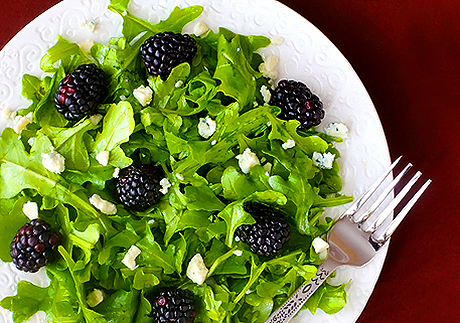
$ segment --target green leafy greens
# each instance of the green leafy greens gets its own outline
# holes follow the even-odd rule
[[[18,285],[17,295],[2,299],[1,306],[13,312],[14,322],[23,322],[38,311],[44,311],[49,322],[124,322],[143,323],[151,322],[149,296],[162,287],[181,287],[196,295],[197,322],[262,322],[300,286],[314,276],[319,259],[311,246],[312,239],[326,234],[333,224],[331,219],[319,220],[324,208],[349,202],[352,198],[339,194],[342,185],[336,160],[332,169],[323,169],[313,165],[312,152],[340,154],[333,146],[335,139],[311,129],[305,132],[297,131],[298,121],[284,121],[278,118],[279,108],[265,104],[260,93],[261,86],[270,84],[257,68],[263,59],[256,51],[270,44],[267,37],[238,35],[224,28],[197,38],[198,52],[192,64],[184,63],[174,68],[167,79],[148,76],[138,53],[140,45],[153,34],[166,31],[181,32],[184,26],[198,17],[204,9],[199,6],[174,9],[166,20],[153,24],[134,16],[128,9],[129,0],[111,0],[109,9],[120,14],[123,20],[122,37],[111,40],[111,46],[95,44],[88,55],[77,45],[60,37],[41,60],[42,71],[53,73],[42,80],[32,75],[23,75],[23,96],[32,102],[21,114],[33,112],[35,122],[27,126],[20,135],[7,127],[0,136],[0,214],[3,238],[0,244],[0,259],[10,261],[9,242],[27,219],[21,210],[25,202],[34,201],[40,206],[40,216],[63,235],[57,261],[47,266],[46,271],[52,283],[43,289],[23,280]],[[145,212],[130,212],[117,203],[117,215],[103,214],[89,202],[94,193],[115,204],[113,173],[132,164],[155,164],[162,167],[171,186],[158,204]],[[107,94],[97,113],[104,119],[98,123],[87,117],[76,123],[67,122],[54,108],[53,97],[60,80],[82,63],[96,63],[105,73],[109,84]],[[284,211],[292,228],[293,237],[280,255],[270,259],[252,254],[246,245],[235,239],[235,230],[241,225],[254,223],[254,219],[243,208],[243,203],[250,201],[269,204]],[[314,313],[319,308],[331,314],[340,310],[346,302],[344,287],[324,284],[304,306]],[[204,283],[198,286],[185,275],[189,260],[199,252],[209,272]],[[52,173],[42,165],[42,156],[53,149],[66,158],[66,169],[60,174]],[[248,148],[262,161],[247,173],[242,172],[235,157]],[[149,86],[154,90],[153,101],[144,108],[132,94],[140,85]],[[207,115],[217,122],[217,129],[208,139],[198,134],[198,122]],[[122,263],[125,253],[134,245],[141,250],[133,271]],[[95,288],[104,292],[105,299],[92,309],[86,299]],[[101,165],[96,158],[101,152],[110,152],[108,165]],[[290,139],[297,144],[288,150],[281,146]]]

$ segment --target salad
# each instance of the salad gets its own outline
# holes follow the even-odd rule
[[[44,311],[51,322],[155,322],[153,311],[171,298],[191,298],[194,322],[262,322],[301,285],[313,277],[324,256],[314,248],[312,241],[325,236],[333,224],[332,219],[319,220],[325,208],[350,202],[352,198],[339,194],[342,185],[336,160],[340,155],[333,144],[342,140],[303,126],[298,120],[279,119],[282,109],[266,97],[276,93],[270,79],[259,70],[264,59],[256,52],[270,43],[267,37],[237,35],[224,27],[193,38],[197,49],[191,61],[178,64],[165,74],[150,75],[139,49],[149,38],[160,33],[180,33],[185,25],[199,17],[202,7],[175,8],[166,20],[153,24],[132,15],[128,9],[129,1],[114,1],[108,7],[123,17],[123,36],[109,40],[111,45],[94,44],[88,52],[61,37],[41,60],[41,68],[50,75],[42,79],[29,75],[23,76],[23,96],[32,102],[28,108],[18,111],[16,129],[6,128],[0,138],[0,202],[2,215],[7,218],[0,250],[0,259],[11,262],[15,257],[11,243],[26,223],[50,230],[55,238],[46,271],[51,283],[45,289],[24,281],[18,284],[17,295],[3,299],[0,305],[12,311],[15,322],[23,322],[38,311]],[[56,108],[55,98],[70,74],[92,64],[104,74],[104,92],[98,105],[87,115],[68,118]],[[260,253],[246,242],[241,232],[260,221],[252,209],[282,214],[290,238],[273,255]],[[123,201],[130,191],[119,194],[121,178],[133,179],[132,169],[142,170],[143,165],[154,167],[157,174],[154,204],[129,209]],[[331,314],[340,310],[346,303],[345,285],[331,286],[325,283],[305,305],[313,313],[319,308]],[[37,205],[39,221],[29,220],[26,205]]]

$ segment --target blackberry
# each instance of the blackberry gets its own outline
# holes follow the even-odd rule
[[[168,290],[161,291],[151,300],[152,308],[151,317],[153,317],[155,323],[165,323],[169,322],[180,323],[189,323],[193,322],[196,312],[191,298],[188,292],[180,289]]]
[[[250,251],[259,255],[268,256],[273,256],[281,252],[282,246],[290,239],[290,229],[283,213],[282,212],[264,204],[255,203],[244,204],[244,210],[249,213],[256,220],[256,224],[239,226],[236,231],[237,237],[243,242],[249,245]]]
[[[146,40],[140,48],[140,53],[149,74],[156,76],[161,76],[164,80],[168,76],[173,68],[182,63],[186,62],[191,63],[197,51],[196,41],[190,35],[170,32],[163,33],[159,33]]]
[[[60,240],[60,235],[52,230],[49,224],[41,220],[35,219],[19,229],[10,246],[10,252],[15,266],[20,270],[32,273],[36,272],[41,268],[54,260],[55,250]]]
[[[123,205],[128,209],[138,211],[143,211],[147,209],[157,202],[162,197],[160,180],[163,178],[162,173],[159,168],[148,165],[142,165],[139,167],[131,166],[121,171],[121,176],[119,177],[115,187],[118,198]]]
[[[66,119],[72,121],[77,121],[90,114],[94,111],[96,106],[102,98],[105,88],[105,80],[103,71],[94,64],[84,64],[86,65],[81,65],[72,73],[66,76],[59,84],[54,100],[56,108],[59,113],[63,114]]]
[[[325,115],[325,111],[323,109],[323,104],[320,100],[304,83],[292,80],[281,80],[275,90],[273,95],[271,97],[270,104],[281,108],[281,112],[278,118],[285,120],[298,120],[301,124],[298,130],[306,130],[312,127],[320,124]]]

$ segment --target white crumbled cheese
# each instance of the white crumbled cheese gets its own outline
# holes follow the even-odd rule
[[[100,151],[96,156],[96,160],[103,166],[107,166],[109,161],[110,155],[110,153],[111,152],[103,150],[105,151]]]
[[[27,142],[30,146],[34,146],[33,145],[35,141],[35,137],[30,137]]]
[[[320,254],[321,253],[328,250],[329,249],[329,245],[326,241],[319,237],[317,237],[313,240],[312,245],[316,253]]]
[[[200,36],[200,37],[205,35],[210,29],[207,24],[201,21],[200,21],[196,23],[194,27],[194,33],[196,36]]]
[[[13,128],[15,131],[15,132],[19,134],[27,125],[33,122],[33,112],[29,112],[26,116],[16,116],[14,120],[14,124]]]
[[[145,106],[149,104],[152,100],[153,94],[153,90],[148,86],[141,85],[136,89],[133,92],[134,97],[139,101],[142,106]]]
[[[90,53],[92,46],[96,44],[94,40],[90,39],[83,42],[79,45],[81,49],[84,53]]]
[[[104,292],[98,289],[95,289],[87,295],[87,297],[86,301],[88,305],[88,306],[93,308],[100,304],[105,298],[105,296]]]
[[[323,154],[316,152],[314,152],[312,157],[313,163],[316,167],[327,169],[332,169],[334,159],[336,155],[329,152]]]
[[[286,150],[287,149],[293,148],[295,145],[296,144],[294,140],[290,139],[289,139],[284,143],[282,144],[282,148]]]
[[[175,87],[178,88],[182,86],[184,82],[181,80],[180,80],[176,82]]]
[[[240,242],[241,241],[239,237],[237,236],[235,236],[234,239],[235,242]]]
[[[32,201],[28,201],[28,202],[24,204],[22,210],[25,215],[31,220],[39,218],[38,217],[38,207],[37,203]]]
[[[234,255],[240,257],[238,256],[242,256],[243,252],[242,250],[237,250],[233,251],[233,253]]]
[[[86,21],[81,24],[81,27],[84,28],[85,28],[91,32],[94,33],[97,28],[97,24],[96,21],[92,20],[88,21]]]
[[[122,261],[123,264],[131,270],[133,270],[137,268],[139,266],[137,266],[135,261],[138,256],[140,255],[141,251],[137,246],[134,245],[133,244],[125,255]]]
[[[184,176],[182,174],[178,173],[177,175],[176,173],[177,180],[178,178],[181,182],[182,181],[184,180]]]
[[[253,107],[258,107],[258,102],[256,101],[253,102]]]
[[[277,57],[274,55],[269,55],[264,61],[264,62],[259,65],[259,71],[266,77],[273,80],[277,78],[278,74],[277,70],[276,69],[279,61]]]
[[[90,203],[100,211],[105,214],[110,215],[115,215],[117,212],[117,206],[109,201],[102,199],[98,194],[94,194],[89,198]]]
[[[334,137],[338,137],[342,139],[347,139],[348,137],[348,130],[347,126],[341,123],[337,123],[331,122],[333,123],[329,123],[325,128],[325,132],[326,134]]]
[[[117,178],[119,177],[120,169],[121,168],[115,168],[112,176],[113,178]]]
[[[195,283],[199,285],[203,284],[205,280],[208,273],[208,269],[205,265],[202,257],[199,253],[195,255],[194,255],[190,261],[187,268],[186,273],[187,277]]]
[[[8,120],[14,117],[15,112],[7,108],[3,108],[5,109],[2,109],[2,115],[1,113],[2,119],[7,120]]]
[[[96,115],[91,115],[89,118],[92,124],[95,125],[100,124],[98,123],[102,120],[103,116],[100,114],[94,114]]]
[[[270,162],[268,162],[264,164],[263,167],[265,171],[269,174],[270,174],[273,166]]]
[[[284,39],[283,38],[279,36],[276,36],[271,39],[272,44],[277,45],[275,46],[279,46],[283,44],[284,43]]]
[[[171,188],[171,184],[167,178],[163,178],[160,182],[161,187],[163,187],[159,190],[162,194],[166,195],[170,186]]]
[[[120,95],[120,100],[122,101],[124,101],[128,98],[124,95]]]
[[[262,85],[260,91],[264,100],[265,103],[269,103],[271,98],[271,93],[268,88],[264,85]]]
[[[243,173],[249,173],[250,170],[256,165],[260,165],[260,162],[256,154],[251,151],[250,148],[246,148],[243,153],[244,154],[237,155],[236,158],[241,169]]]
[[[213,146],[217,144],[217,140],[213,140],[211,143],[212,147]]]
[[[206,139],[210,138],[215,132],[217,127],[217,123],[208,116],[204,117],[206,118],[200,118],[198,125],[198,131],[199,135]]]
[[[62,173],[65,169],[65,160],[64,156],[63,156],[54,150],[54,147],[51,147],[51,152],[49,153],[42,153],[42,163],[45,168],[50,171],[54,173],[58,174]]]

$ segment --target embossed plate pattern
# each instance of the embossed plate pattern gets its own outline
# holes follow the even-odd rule
[[[152,22],[166,18],[174,6],[184,7],[196,4],[204,5],[205,11],[196,21],[203,21],[215,32],[220,25],[242,34],[260,34],[272,37],[282,37],[284,41],[280,46],[271,45],[262,51],[263,57],[274,53],[279,59],[279,78],[289,78],[303,81],[324,101],[326,117],[320,128],[332,121],[345,123],[349,129],[349,139],[337,145],[342,154],[340,161],[344,183],[343,193],[355,196],[360,195],[389,164],[390,160],[385,136],[377,114],[363,85],[350,65],[333,44],[317,29],[305,19],[279,2],[272,0],[132,0],[130,7],[133,13]],[[119,16],[107,10],[108,0],[64,0],[38,17],[15,36],[0,52],[0,109],[8,108],[14,110],[27,107],[29,103],[21,97],[21,79],[23,74],[27,73],[43,77],[43,73],[39,68],[40,59],[55,41],[58,34],[74,42],[82,43],[89,39],[107,44],[111,36],[119,36],[121,32],[121,20]],[[351,282],[347,285],[348,301],[343,311],[331,316],[319,311],[313,316],[307,311],[302,312],[293,322],[330,323],[355,322],[362,311],[375,285],[384,261],[386,249],[369,264],[360,270],[347,267],[338,270],[335,278],[331,279],[331,283]],[[44,270],[35,275],[20,273],[12,265],[0,262],[0,298],[14,294],[18,280],[26,279],[44,287],[48,283]],[[12,323],[10,313],[0,308],[0,323]],[[97,25],[94,31],[81,25],[93,20]],[[328,215],[337,216],[345,207],[328,210]],[[43,314],[32,317],[29,322],[44,322]],[[184,29],[191,33],[196,22],[192,22]],[[7,125],[3,119],[0,123],[0,130]]]

